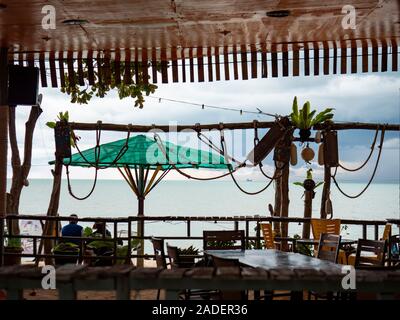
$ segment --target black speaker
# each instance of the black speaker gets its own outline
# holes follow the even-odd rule
[[[9,76],[8,99],[8,105],[28,105],[32,106],[37,104],[39,84],[39,68],[35,67],[27,67],[16,65],[9,65]]]

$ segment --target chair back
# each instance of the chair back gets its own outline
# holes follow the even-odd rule
[[[167,267],[166,257],[164,249],[164,240],[162,239],[156,238],[152,238],[151,242],[152,241],[157,267],[164,268],[166,269]]]
[[[178,249],[176,246],[171,246],[167,244],[167,254],[169,259],[170,265],[172,269],[175,269],[180,267],[180,257]]]
[[[320,237],[318,248],[317,257],[318,258],[322,260],[330,261],[336,263],[337,263],[337,261],[339,249],[341,237],[340,235],[335,235],[326,233],[322,233]]]
[[[260,226],[263,236],[266,250],[267,249],[275,249],[274,236],[272,225],[271,223],[261,223]]]
[[[389,240],[391,233],[392,229],[392,225],[390,223],[386,223],[383,233],[383,235],[381,239],[379,240],[387,241]]]
[[[240,264],[238,259],[228,259],[224,258],[216,257],[213,256],[212,259],[214,267],[219,268],[229,267],[236,268],[239,270],[240,266]],[[223,300],[244,300],[246,297],[245,291],[226,291],[224,290],[220,292],[220,299]]]
[[[227,231],[203,231],[203,249],[206,250],[245,250],[245,239],[244,230],[237,230]]]
[[[322,233],[338,235],[340,234],[341,219],[311,219],[311,225],[314,239],[320,239]]]
[[[386,249],[386,241],[379,241],[373,240],[359,239],[358,241],[356,254],[355,261],[355,267],[365,267],[384,266]],[[368,252],[371,256],[366,255],[362,256],[362,252]]]

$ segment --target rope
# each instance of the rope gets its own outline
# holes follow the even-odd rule
[[[187,177],[185,178],[201,181],[205,181],[216,180],[224,177],[229,175],[231,173],[229,172],[225,173],[219,176],[207,178],[201,178],[192,176],[182,171],[174,164],[170,163],[170,166],[183,176]],[[156,133],[154,133],[154,137],[160,149],[166,158],[169,163],[169,157],[161,142],[159,135]],[[234,169],[234,171],[235,171],[245,165],[244,163]]]
[[[379,125],[376,130],[375,135],[373,142],[371,146],[371,150],[367,158],[363,164],[357,168],[352,169],[344,167],[343,165],[339,163],[340,168],[344,169],[345,171],[354,172],[358,171],[364,167],[369,161],[374,151],[375,145],[376,143],[379,130]]]
[[[222,153],[224,152],[219,148],[207,137],[199,131],[197,133],[198,139],[212,149],[217,152],[221,155],[226,156]],[[240,162],[231,156],[228,156],[228,159],[238,164],[240,164]],[[204,139],[206,140],[203,140]]]
[[[123,156],[129,148],[129,145],[128,145],[130,137],[131,131],[131,124],[128,125],[127,136],[125,143],[119,151],[118,153],[111,163],[107,165],[103,166],[99,166],[100,154],[100,150],[101,130],[100,125],[101,127],[101,122],[98,122],[98,127],[96,130],[96,143],[94,152],[95,154],[95,162],[93,163],[88,160],[84,155],[79,148],[78,144],[75,141],[75,146],[79,154],[82,158],[89,166],[90,167],[95,167],[98,169],[106,169],[111,167],[115,165]]]
[[[95,171],[95,175],[94,182],[90,191],[87,195],[83,197],[79,197],[77,196],[73,193],[71,184],[70,180],[69,165],[66,165],[66,170],[68,186],[68,190],[71,196],[77,200],[85,200],[91,196],[95,189],[97,182],[98,170],[96,167]]]
[[[94,191],[97,184],[98,170],[108,168],[115,165],[120,158],[125,154],[129,147],[128,144],[130,136],[131,129],[131,125],[128,125],[128,131],[126,140],[124,145],[119,151],[117,155],[113,161],[109,165],[105,166],[99,166],[101,147],[100,149],[101,131],[100,126],[102,122],[98,122],[98,127],[96,130],[96,145],[94,149],[95,161],[94,165],[89,161],[86,158],[80,150],[75,141],[75,145],[80,155],[89,166],[95,168],[95,174],[94,181],[92,187],[90,191],[86,196],[82,197],[77,196],[73,193],[71,184],[70,177],[69,167],[72,161],[72,156],[70,156],[70,161],[68,165],[66,165],[66,170],[68,186],[68,190],[70,195],[77,200],[85,200],[91,196]]]
[[[272,183],[275,179],[271,179],[266,186],[259,190],[254,192],[250,192],[243,189],[239,184],[233,174],[235,172],[230,168],[228,168],[230,176],[237,187],[240,191],[248,195],[256,195],[261,193],[267,189]],[[224,152],[225,152],[226,148],[225,141],[224,139],[221,139],[221,147]]]
[[[376,173],[377,169],[380,159],[383,147],[384,138],[385,134],[385,125],[382,129],[380,140],[379,150],[377,160],[371,177],[369,181],[365,187],[361,192],[356,195],[350,195],[344,192],[340,187],[335,177],[337,172],[337,166],[334,175],[331,176],[336,186],[341,193],[345,196],[349,198],[354,199],[360,197],[368,188],[372,182]]]

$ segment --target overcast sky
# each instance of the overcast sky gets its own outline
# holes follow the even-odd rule
[[[400,123],[400,80],[399,73],[390,73],[277,78],[197,83],[179,83],[159,84],[154,96],[254,111],[259,108],[268,113],[286,115],[290,113],[293,97],[297,96],[301,105],[307,100],[311,102],[311,107],[320,111],[327,107],[335,107],[335,121],[351,121],[389,123]],[[54,120],[58,112],[69,110],[70,120],[76,122],[95,122],[99,120],[110,123],[129,124],[185,124],[251,121],[255,119],[262,121],[271,121],[269,116],[242,114],[235,112],[208,109],[155,99],[147,98],[143,109],[135,108],[132,99],[119,100],[114,91],[102,99],[94,99],[87,105],[71,104],[68,96],[62,93],[58,89],[42,88],[43,100],[42,106],[43,112],[35,130],[31,178],[51,178],[49,160],[53,160],[54,148],[53,131],[45,126],[45,122]],[[351,167],[355,167],[367,158],[375,131],[347,131],[339,133],[340,155],[341,161]],[[377,174],[376,181],[399,181],[399,171],[400,137],[398,133],[387,133],[381,162]],[[233,138],[228,140],[230,152],[241,160],[252,147],[253,130],[245,132],[235,132]],[[17,126],[19,143],[22,155],[24,126],[30,108],[20,105],[17,109]],[[347,174],[338,173],[340,179],[353,181],[366,180],[370,177],[377,152],[375,152],[370,165],[360,172]],[[94,133],[78,133],[82,138],[80,143],[81,149],[93,147],[95,142]],[[293,179],[305,178],[305,163],[299,160],[299,164],[291,169]],[[72,178],[91,178],[93,173],[90,169],[74,169],[72,171]],[[242,178],[262,179],[257,170],[244,170],[238,175]],[[102,143],[125,137],[123,134],[103,133]],[[107,170],[100,173],[100,179],[120,178],[114,170]],[[174,142],[186,143],[186,136],[172,136],[166,137]],[[322,168],[313,163],[314,174],[319,179]],[[271,162],[268,158],[266,162],[267,171],[272,172]],[[216,173],[195,171],[196,175],[212,175]],[[175,174],[170,174],[171,179],[181,178]],[[312,146],[317,154],[317,145]],[[195,139],[189,145],[198,143]]]

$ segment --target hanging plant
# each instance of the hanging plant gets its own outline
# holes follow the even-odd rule
[[[315,194],[314,190],[323,184],[325,182],[320,182],[316,183],[313,179],[312,174],[312,170],[311,168],[307,170],[306,179],[302,182],[295,182],[292,184],[297,185],[302,187],[307,191],[312,191],[313,193],[313,198]]]
[[[57,118],[58,120],[46,123],[46,126],[52,129],[55,129],[56,125],[56,121],[62,121],[69,122],[69,112],[67,111],[65,112],[59,112],[59,115],[58,113]],[[74,131],[71,131],[70,142],[71,147],[75,148],[76,144],[76,142],[80,140],[80,137],[76,135],[75,135]]]
[[[316,110],[311,111],[310,101],[308,101],[304,104],[302,109],[298,109],[297,97],[295,97],[293,102],[292,111],[290,116],[292,125],[301,130],[299,133],[301,142],[305,142],[310,138],[311,134],[311,129],[314,125],[322,123],[329,121],[333,118],[333,108],[327,108],[323,111],[319,113],[315,116]]]

